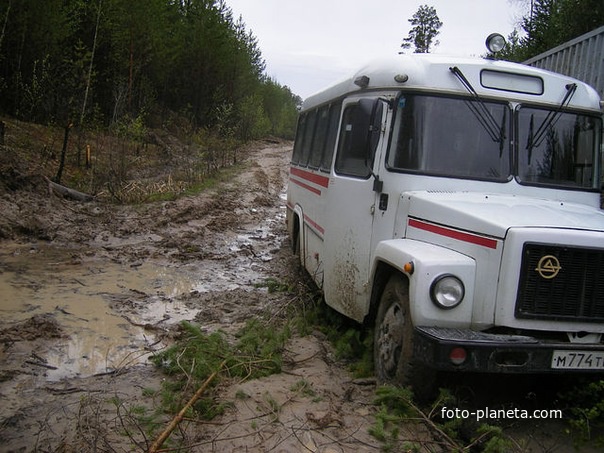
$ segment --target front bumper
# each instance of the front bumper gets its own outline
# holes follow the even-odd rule
[[[604,344],[581,344],[544,341],[530,336],[493,334],[461,329],[430,327],[416,327],[414,333],[414,358],[432,368],[449,371],[504,373],[554,373],[559,372],[604,373]],[[591,368],[553,367],[552,358],[555,352],[574,356],[579,354],[589,357]],[[466,358],[463,363],[456,365],[450,360],[450,353],[455,348],[463,348],[466,352]],[[572,365],[569,357],[566,364]],[[560,358],[553,361],[560,364]],[[580,363],[577,357],[576,363]]]

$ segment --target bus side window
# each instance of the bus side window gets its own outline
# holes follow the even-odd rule
[[[334,149],[338,133],[338,127],[342,104],[339,102],[331,105],[329,111],[329,116],[328,133],[324,145],[324,149],[322,155],[322,160],[320,165],[320,169],[326,172],[330,172],[332,163],[333,161]]]
[[[366,178],[370,176],[373,163],[373,157],[379,138],[379,126],[381,119],[382,106],[380,101],[376,99],[361,99],[359,103],[347,106],[344,111],[341,128],[335,168],[336,172],[345,175]]]
[[[294,164],[299,164],[302,155],[303,143],[305,134],[306,122],[306,116],[307,115],[303,114],[299,116],[294,147],[291,163]]]
[[[312,146],[311,154],[309,162],[309,167],[316,169],[320,166],[322,159],[323,152],[329,124],[329,104],[319,109],[317,117],[317,121],[316,130]]]
[[[303,166],[307,166],[310,156],[313,144],[313,138],[315,134],[316,124],[317,111],[313,110],[308,113],[307,116],[305,132],[303,142],[302,155],[300,159],[299,164]]]

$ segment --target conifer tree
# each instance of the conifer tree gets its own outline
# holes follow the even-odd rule
[[[440,43],[434,40],[443,24],[440,20],[434,7],[426,5],[422,5],[412,17],[409,21],[412,27],[408,35],[403,41],[401,47],[407,49],[414,45],[414,53],[429,53],[433,45],[436,46]]]

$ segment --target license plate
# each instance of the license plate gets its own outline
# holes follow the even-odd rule
[[[571,351],[565,350],[554,350],[553,352],[551,366],[552,369],[583,369],[604,370],[604,352],[596,352],[575,350]]]

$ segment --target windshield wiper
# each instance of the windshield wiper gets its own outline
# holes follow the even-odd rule
[[[460,81],[466,89],[473,97],[477,104],[470,102],[466,103],[479,122],[487,132],[492,140],[500,144],[500,155],[503,149],[503,142],[505,138],[505,121],[506,119],[505,112],[501,126],[498,123],[469,81],[458,67],[450,67],[449,69]]]
[[[565,86],[567,91],[562,101],[556,110],[549,111],[547,115],[533,135],[533,117],[531,114],[531,121],[529,135],[527,139],[527,143],[526,148],[529,152],[529,162],[533,147],[539,147],[546,136],[547,130],[553,126],[558,120],[562,111],[570,102],[577,88],[577,84],[572,83]]]

